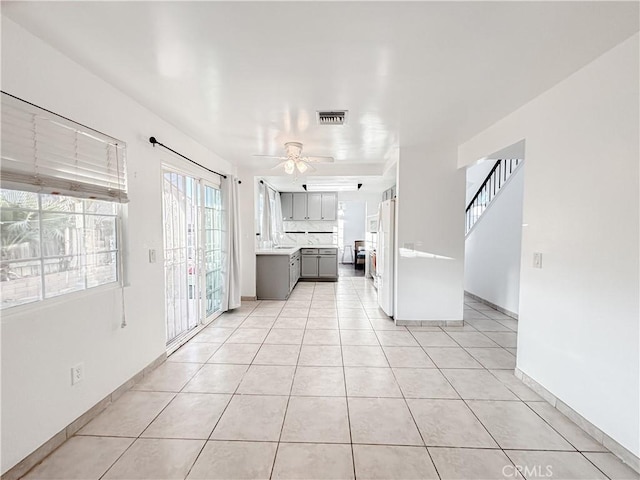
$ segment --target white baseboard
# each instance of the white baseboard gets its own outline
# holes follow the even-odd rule
[[[510,311],[483,298],[469,292],[465,290],[465,294],[475,300],[493,308],[500,312],[513,318],[518,321],[518,314]]]
[[[464,320],[395,320],[396,325],[400,326],[415,327],[460,327],[464,325]]]
[[[602,445],[618,457],[635,471],[640,473],[640,458],[606,434],[541,385],[536,381],[516,367],[514,374],[517,378],[534,391],[588,434],[598,443]]]
[[[68,439],[99,414],[108,406],[119,398],[135,384],[147,376],[160,365],[165,362],[167,355],[165,352],[154,360],[139,372],[121,385],[116,389],[85,412],[38,448],[1,476],[1,480],[18,480],[52,453]]]

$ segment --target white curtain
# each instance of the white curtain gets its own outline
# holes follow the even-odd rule
[[[221,178],[221,185],[224,229],[223,230],[223,267],[224,289],[222,301],[222,311],[233,309],[241,306],[240,279],[240,241],[238,201],[238,179],[234,176],[228,175],[227,178]]]
[[[282,210],[280,192],[274,192],[274,208],[272,213],[272,217],[273,239],[280,245],[284,239],[284,231]]]
[[[263,243],[263,246],[267,247],[273,241],[271,219],[271,203],[269,197],[269,187],[264,183],[260,183],[261,196],[262,202],[262,212],[260,230],[260,238]]]

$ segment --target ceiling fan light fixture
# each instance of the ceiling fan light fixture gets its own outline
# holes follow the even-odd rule
[[[303,174],[304,173],[307,171],[308,167],[308,166],[304,161],[300,161],[300,160],[296,162],[296,166],[299,172]]]
[[[293,174],[295,170],[295,163],[291,158],[284,163],[284,167],[285,173],[289,174]]]
[[[295,159],[300,158],[300,157],[302,150],[302,143],[298,142],[289,142],[285,143],[285,151],[287,155],[287,157],[291,159]]]

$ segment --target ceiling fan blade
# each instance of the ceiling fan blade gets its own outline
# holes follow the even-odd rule
[[[270,170],[276,170],[280,169],[284,167],[285,163],[287,163],[287,161],[286,160],[279,163]]]
[[[300,164],[304,165],[304,169],[302,170],[301,171],[297,164],[296,166],[297,170],[302,174],[306,173],[308,171],[314,172],[318,170],[311,165],[305,160],[302,159],[298,161],[298,164]]]
[[[330,163],[334,162],[334,158],[333,157],[323,156],[309,156],[304,158],[304,160],[308,162],[321,163]]]
[[[285,160],[288,158],[286,157],[281,156],[265,155],[252,155],[252,157],[258,157],[274,159]]]

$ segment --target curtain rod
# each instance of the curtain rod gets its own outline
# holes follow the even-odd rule
[[[112,140],[115,145],[126,145],[126,143],[114,137],[94,128],[57,113],[45,108],[41,106],[9,93],[3,90],[0,90],[1,93],[8,96],[34,107],[75,124],[80,126],[86,129],[99,134]]]
[[[172,152],[177,155],[198,166],[225,179],[227,178],[227,175],[219,173],[204,166],[183,155],[169,147],[159,142],[154,136],[149,138],[149,142],[154,146],[158,145]]]

